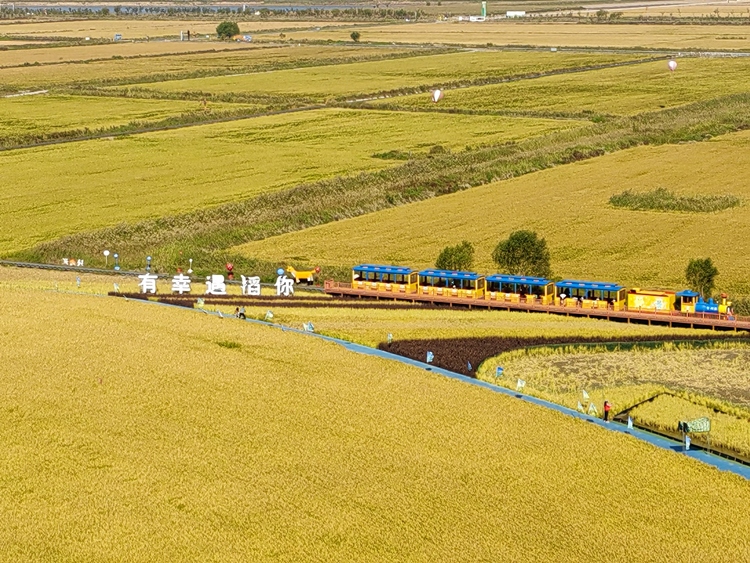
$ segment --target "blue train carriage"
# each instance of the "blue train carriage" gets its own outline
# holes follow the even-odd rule
[[[684,313],[695,313],[732,315],[732,302],[728,298],[726,294],[721,294],[720,302],[717,303],[712,297],[706,302],[699,293],[691,290],[685,290],[675,294],[679,300],[677,306],[680,311]]]
[[[531,277],[500,274],[488,275],[486,279],[485,299],[490,300],[520,303],[549,305],[553,303],[555,296],[555,290],[554,283],[547,279]]]
[[[362,264],[352,268],[352,289],[389,293],[397,293],[404,294],[418,292],[418,271],[409,267],[385,265]]]
[[[624,310],[627,290],[624,286],[614,283],[598,282],[575,280],[563,280],[555,283],[555,305],[563,307],[574,307],[598,309]]]
[[[451,271],[447,270],[428,269],[419,272],[419,292],[423,295],[431,295],[473,299],[480,299],[484,297],[485,285],[485,277],[475,272]]]

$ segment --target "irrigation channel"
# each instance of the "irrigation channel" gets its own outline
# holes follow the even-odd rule
[[[712,466],[722,471],[728,471],[750,480],[750,467],[703,450],[692,449],[685,452],[682,442],[641,429],[630,429],[624,424],[615,421],[607,423],[600,419],[563,406],[457,373],[409,358],[390,353],[386,351],[303,330],[254,319],[243,320],[230,318],[227,322],[234,320],[266,326],[339,344],[348,350],[362,355],[378,357],[415,367],[494,392],[510,396],[537,406],[550,409],[574,418],[594,424],[606,430],[628,435],[662,449],[678,453]],[[139,300],[134,301],[175,308],[175,305],[153,301]],[[200,309],[191,309],[196,313],[220,317],[219,312],[215,313]]]

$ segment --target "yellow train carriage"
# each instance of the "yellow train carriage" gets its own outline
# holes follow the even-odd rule
[[[625,296],[627,289],[623,286],[613,283],[583,281],[577,280],[563,280],[555,284],[556,295],[555,300],[555,305],[562,307],[597,309],[623,310],[625,306]]]
[[[352,267],[352,289],[401,294],[418,293],[418,271],[411,268],[395,266],[364,264]]]
[[[638,288],[631,288],[627,295],[627,307],[629,311],[653,313],[670,313],[675,309],[676,293],[671,291],[651,290],[646,290]]]
[[[427,269],[419,272],[419,293],[423,295],[430,295],[468,299],[483,299],[485,290],[485,277],[475,272],[468,272]]]
[[[546,279],[522,276],[495,274],[487,276],[486,280],[485,299],[492,301],[503,301],[517,303],[537,304],[548,305],[552,304],[555,296],[554,283]]]

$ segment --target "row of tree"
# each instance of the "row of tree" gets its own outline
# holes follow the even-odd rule
[[[501,272],[513,275],[547,278],[552,278],[550,253],[545,239],[538,236],[536,232],[525,230],[514,231],[507,239],[499,241],[492,254],[493,260]],[[711,296],[719,272],[710,258],[690,260],[685,272],[685,278],[690,288],[704,296]],[[468,271],[473,269],[475,249],[471,242],[465,240],[459,244],[443,248],[434,265],[440,269],[456,271]]]
[[[508,238],[499,242],[492,253],[493,260],[501,271],[509,274],[539,277],[551,277],[550,255],[545,239],[538,236],[534,231],[520,230],[512,233]],[[438,257],[436,263],[436,268],[450,270],[472,270],[474,262],[474,247],[468,240],[457,245],[444,248]]]

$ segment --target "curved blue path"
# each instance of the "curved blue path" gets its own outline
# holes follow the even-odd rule
[[[628,435],[663,449],[682,454],[725,471],[731,472],[750,480],[750,467],[701,450],[684,451],[682,443],[640,429],[628,429],[626,425],[614,422],[606,423],[602,420],[566,407],[534,397],[518,393],[518,392],[405,357],[381,350],[332,337],[255,319],[246,319],[246,322],[277,328],[283,331],[306,335],[338,344],[350,351],[369,356],[373,356],[395,361],[435,373],[495,392],[504,394],[535,405],[551,409],[572,417],[590,422],[606,430]],[[187,310],[183,307],[156,302],[138,300],[139,301]],[[218,317],[218,313],[197,309],[186,309]]]

